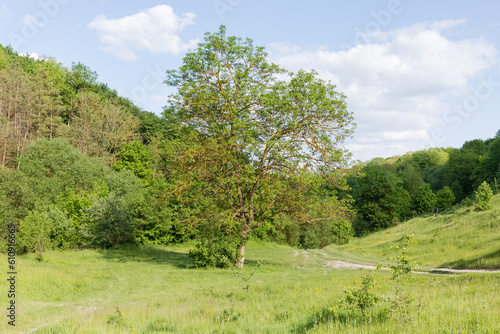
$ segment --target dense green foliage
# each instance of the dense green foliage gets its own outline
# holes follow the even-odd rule
[[[438,209],[438,210],[442,210],[442,211],[450,209],[452,207],[456,200],[455,196],[452,190],[447,186],[445,186],[445,187],[439,190],[436,194],[436,204],[435,204]]]
[[[199,200],[199,213],[191,219],[202,224],[214,224],[215,217],[221,214],[239,225],[239,266],[243,267],[245,244],[249,234],[277,214],[287,215],[298,223],[317,225],[316,221],[333,220],[334,216],[324,217],[324,212],[337,211],[337,217],[349,208],[332,196],[324,199],[315,193],[327,182],[341,189],[343,181],[338,176],[340,170],[348,165],[348,154],[341,145],[353,132],[352,115],[347,109],[344,96],[336,91],[333,85],[320,79],[315,72],[300,71],[296,73],[288,72],[269,62],[263,47],[254,46],[252,41],[226,35],[222,25],[219,32],[207,35],[194,51],[187,53],[179,70],[167,71],[167,84],[177,88],[178,93],[172,96],[164,114],[167,119],[180,125],[183,130],[191,130],[192,137],[179,143],[173,159],[173,168],[180,192],[199,190],[199,195],[212,201]],[[315,242],[311,240],[302,244],[326,244],[325,240]],[[278,75],[287,75],[287,80],[280,80]],[[322,179],[319,183],[312,174]]]
[[[358,235],[364,231],[382,229],[391,226],[399,220],[405,217],[407,212],[410,198],[408,191],[404,187],[403,182],[394,174],[376,165],[370,165],[365,168],[365,175],[359,180],[353,179],[351,182],[353,189],[353,194],[358,210],[358,220],[355,225]]]
[[[140,109],[98,80],[98,75],[84,64],[76,63],[67,69],[54,59],[42,58],[37,60],[18,54],[9,47],[0,46],[0,196],[1,247],[5,247],[6,225],[16,223],[20,240],[17,246],[19,253],[37,251],[41,258],[47,249],[106,248],[127,244],[171,244],[197,237],[201,244],[192,253],[198,265],[221,266],[235,263],[247,238],[272,240],[309,248],[324,247],[332,243],[346,243],[352,235],[350,198],[339,200],[337,192],[344,187],[341,175],[346,164],[346,153],[340,144],[352,133],[352,116],[346,109],[343,95],[335,91],[335,87],[319,79],[315,72],[289,73],[268,62],[263,48],[253,46],[252,41],[226,36],[223,26],[219,33],[207,34],[205,43],[185,57],[185,63],[179,70],[167,72],[166,82],[179,90],[161,117]],[[200,74],[203,67],[216,70],[207,81]],[[290,80],[277,80],[276,73],[290,75]],[[214,91],[212,83],[221,84]],[[328,136],[334,128],[336,136]]]
[[[347,243],[354,234],[358,236],[393,226],[409,218],[439,210],[443,213],[475,200],[476,210],[488,210],[489,194],[499,192],[500,164],[500,137],[466,142],[461,148],[433,148],[386,159],[378,158],[355,167],[349,165],[349,155],[341,145],[354,129],[353,119],[345,104],[345,98],[333,85],[320,79],[315,71],[291,73],[269,62],[264,48],[254,46],[251,41],[225,35],[225,27],[215,33],[208,33],[197,49],[187,54],[181,68],[166,72],[166,84],[178,88],[161,117],[140,109],[98,80],[98,75],[85,65],[77,62],[67,69],[54,59],[44,58],[37,60],[18,54],[9,47],[0,46],[0,222],[1,248],[5,247],[8,224],[17,224],[19,235],[18,252],[38,252],[41,258],[45,250],[96,247],[106,248],[126,244],[172,244],[196,238],[200,244],[191,252],[198,265],[223,266],[243,263],[245,242],[250,238],[274,241],[308,249]]]
[[[491,208],[490,201],[493,196],[493,193],[490,187],[486,181],[484,181],[477,189],[474,195],[474,206],[476,210],[481,211],[487,210]]]
[[[418,214],[431,212],[434,208],[436,203],[436,196],[431,189],[429,184],[423,184],[418,190],[412,200],[411,206],[413,211]]]

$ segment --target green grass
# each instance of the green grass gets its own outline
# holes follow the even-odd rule
[[[16,329],[9,328],[5,315],[0,323],[0,332],[5,333],[44,333],[276,333],[401,333],[406,331],[420,333],[500,333],[500,274],[468,274],[457,276],[413,275],[407,284],[408,293],[416,297],[415,305],[422,304],[421,308],[414,311],[410,322],[406,324],[386,313],[382,304],[373,310],[371,323],[364,320],[359,312],[333,308],[343,296],[344,289],[359,285],[367,270],[338,270],[324,265],[342,254],[333,249],[304,251],[273,244],[249,242],[245,272],[251,272],[260,260],[262,264],[250,281],[247,293],[244,288],[247,284],[236,277],[231,270],[193,268],[193,261],[186,255],[191,244],[174,247],[132,247],[102,251],[91,250],[81,251],[47,252],[45,261],[39,263],[34,255],[18,256],[17,297],[18,310]],[[388,271],[376,272],[376,291],[385,297],[393,294],[393,284]],[[6,280],[0,280],[0,291],[8,291]],[[8,305],[6,293],[1,293],[0,300],[2,305]]]
[[[435,217],[429,216],[410,220],[395,227],[369,235],[365,237],[356,239],[347,245],[336,247],[331,247],[332,251],[354,258],[355,257],[368,263],[389,262],[393,257],[393,252],[390,247],[401,240],[405,234],[414,234],[415,238],[410,245],[409,257],[423,267],[443,267],[461,269],[467,268],[478,269],[500,269],[500,195],[495,195],[491,201],[492,209],[481,212],[475,212],[473,207],[466,207],[443,213]]]

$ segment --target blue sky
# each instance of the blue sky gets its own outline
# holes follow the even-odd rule
[[[146,110],[160,113],[172,91],[162,83],[167,69],[180,67],[184,53],[202,39],[205,32],[215,32],[221,24],[227,25],[228,34],[253,39],[256,45],[266,47],[272,61],[290,70],[316,69],[322,78],[330,80],[347,96],[348,107],[354,114],[357,130],[347,146],[356,159],[367,160],[377,157],[387,157],[430,147],[459,147],[467,140],[493,137],[500,126],[500,2],[491,0],[461,1],[396,0],[322,1],[205,0],[171,1],[60,0],[14,1],[0,0],[0,44],[12,46],[20,53],[54,57],[68,67],[74,62],[82,62],[100,75],[99,79]]]

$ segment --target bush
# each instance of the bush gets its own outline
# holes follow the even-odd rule
[[[436,206],[438,209],[443,211],[449,209],[455,202],[455,197],[453,191],[447,186],[437,192],[436,197]]]
[[[49,232],[51,247],[55,249],[68,249],[77,247],[77,230],[74,222],[67,214],[56,207],[50,209],[47,213],[47,217],[50,224],[50,232]]]
[[[435,206],[436,202],[436,196],[431,189],[429,184],[425,184],[419,188],[412,201],[412,210],[419,214],[424,213],[432,212]]]
[[[354,234],[354,231],[351,223],[347,220],[332,220],[330,221],[323,221],[312,224],[304,224],[302,227],[302,233],[300,237],[300,247],[307,249],[323,248],[331,244],[346,244]]]
[[[474,206],[476,211],[482,211],[487,210],[491,208],[490,201],[493,196],[493,193],[490,187],[486,181],[484,181],[478,188],[475,193],[474,200]]]
[[[123,200],[114,193],[112,193],[107,197],[95,200],[91,206],[85,210],[85,216],[84,229],[87,232],[91,242],[96,245],[105,248],[134,242],[134,232],[136,228],[130,212],[126,207]]]
[[[362,230],[367,230],[371,231],[390,227],[407,214],[410,196],[407,190],[403,189],[401,180],[394,174],[377,166],[370,166],[364,169],[365,176],[360,179],[354,193],[354,198],[356,202],[360,220],[364,222]],[[363,233],[358,228],[357,233]]]
[[[320,242],[317,231],[316,231],[312,228],[308,229],[306,229],[302,235],[301,234],[300,243],[301,247],[305,249],[315,249],[320,248]]]
[[[286,244],[297,247],[300,245],[300,239],[302,234],[302,230],[299,224],[292,220],[287,216],[283,214],[279,214],[266,221],[260,226],[251,232],[251,236],[255,237],[262,240],[267,240],[275,242],[282,244]]]
[[[50,223],[47,214],[34,211],[35,212],[30,212],[26,218],[20,222],[18,230],[16,245],[19,253],[38,252],[40,257],[43,258],[43,252],[48,248],[50,248]]]
[[[354,235],[354,230],[352,225],[350,221],[346,220],[339,220],[332,223],[331,229],[332,243],[339,245],[347,244]]]
[[[239,224],[232,221],[222,220],[219,222],[207,223],[200,227],[198,231],[198,242],[194,248],[189,251],[189,256],[193,258],[197,267],[206,267],[227,268],[232,266],[239,260],[239,249],[241,238]]]

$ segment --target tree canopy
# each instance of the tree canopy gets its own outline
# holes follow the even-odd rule
[[[254,46],[252,40],[226,36],[226,28],[222,25],[217,33],[207,33],[204,40],[196,49],[185,56],[180,69],[168,71],[166,83],[177,88],[179,92],[173,96],[164,113],[167,119],[193,131],[192,140],[179,148],[174,158],[177,169],[182,171],[183,187],[192,186],[194,182],[202,182],[205,190],[214,201],[210,204],[226,211],[226,218],[236,222],[240,228],[240,266],[244,260],[244,245],[248,234],[279,209],[287,211],[287,205],[295,205],[293,212],[304,213],[306,209],[297,207],[299,193],[289,191],[303,188],[300,177],[306,173],[313,172],[324,176],[339,186],[339,171],[346,167],[349,155],[342,146],[344,140],[354,132],[353,115],[346,109],[345,96],[336,91],[335,86],[318,78],[317,73],[302,71],[291,73],[268,61],[264,48]],[[205,218],[209,220],[214,217],[205,209]],[[287,201],[291,196],[295,200]]]

